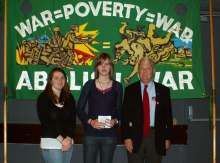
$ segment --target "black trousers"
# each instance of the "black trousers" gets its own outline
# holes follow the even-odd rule
[[[154,129],[151,129],[148,137],[143,136],[143,138],[140,149],[139,150],[137,153],[129,153],[127,150],[128,158],[128,163],[161,163],[162,161],[162,156],[158,154],[157,153],[155,147],[155,133]]]

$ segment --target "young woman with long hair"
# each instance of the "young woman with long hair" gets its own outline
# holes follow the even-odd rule
[[[37,102],[37,110],[39,119],[41,123],[41,142],[40,144],[43,158],[46,163],[67,163],[71,162],[72,155],[73,151],[73,144],[74,144],[73,140],[74,132],[76,121],[76,106],[74,98],[72,94],[70,93],[68,84],[67,83],[67,77],[65,72],[60,68],[53,68],[49,74],[47,84],[45,89],[39,96]]]
[[[117,142],[117,138],[116,127],[121,114],[122,96],[122,85],[118,82],[113,79],[114,71],[113,63],[110,55],[106,53],[102,53],[96,58],[94,67],[95,73],[95,80],[89,80],[84,86],[81,93],[80,98],[77,105],[77,115],[81,121],[84,127],[84,139],[83,143],[84,151],[84,163],[96,163],[98,152],[100,152],[100,163],[112,163],[113,157]],[[104,118],[105,115],[109,117],[103,122],[98,118]],[[88,112],[85,111],[86,105],[88,101]]]

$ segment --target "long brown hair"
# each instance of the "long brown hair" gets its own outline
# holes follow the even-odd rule
[[[107,59],[109,60],[109,63],[111,67],[109,74],[109,79],[112,80],[113,80],[114,74],[114,67],[112,59],[110,55],[106,53],[103,53],[99,54],[96,58],[94,67],[95,73],[95,79],[98,79],[99,77],[99,73],[97,67],[100,65]]]
[[[64,103],[69,97],[70,92],[69,87],[67,81],[67,77],[65,71],[58,67],[52,69],[48,76],[48,81],[46,87],[44,91],[45,95],[46,93],[54,103]],[[55,95],[52,89],[52,79],[55,72],[61,72],[64,76],[66,80],[65,79],[65,84],[62,90],[61,91],[60,97],[58,99],[57,95]]]

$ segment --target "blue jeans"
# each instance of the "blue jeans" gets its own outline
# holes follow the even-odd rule
[[[72,158],[73,150],[74,149],[73,144],[71,148],[71,149],[65,152],[62,152],[61,149],[41,149],[43,158],[44,158],[44,162],[47,163],[70,163]]]
[[[97,159],[97,156],[100,151],[100,163],[112,163],[115,149],[116,147],[117,141],[117,137],[100,137],[88,136],[84,136],[83,146],[84,154],[84,163],[96,163]]]

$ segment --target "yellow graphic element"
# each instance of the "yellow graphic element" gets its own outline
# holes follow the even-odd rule
[[[184,46],[179,52],[179,54],[180,54],[184,53],[186,48],[188,45],[188,44]]]
[[[75,60],[73,62],[74,65],[84,65],[84,62],[82,60],[83,55],[78,55],[76,54]],[[91,66],[93,62],[93,60],[91,59],[87,59],[89,60],[86,60],[85,64]]]
[[[84,24],[79,26],[78,24],[73,24],[70,29],[67,33],[63,35],[59,26],[52,27],[53,29],[49,27],[49,31],[53,34],[51,38],[47,37],[46,30],[44,35],[40,37],[36,36],[33,38],[29,38],[29,40],[23,40],[21,45],[18,45],[18,48],[16,50],[16,60],[18,64],[23,65],[46,65],[46,67],[50,66],[51,64],[60,67],[64,67],[72,70],[73,69],[72,65],[80,65],[84,66],[86,65],[91,66],[96,55],[95,54],[100,51],[91,46],[94,44],[102,44],[94,39],[99,35],[99,30],[89,31],[84,30],[89,23]]]
[[[24,57],[23,59],[25,51],[24,48],[24,46],[19,46],[18,44],[18,48],[16,50],[16,62],[19,64],[23,65],[27,65],[28,63],[29,62],[25,61]]]
[[[110,48],[110,46],[103,46],[104,50],[106,48]]]
[[[110,45],[110,42],[103,42],[104,45]],[[103,46],[103,50],[104,49],[110,48],[110,46]]]
[[[104,45],[107,45],[105,44],[109,45],[111,43],[109,42],[103,42]]]
[[[186,45],[181,49],[179,51],[177,54],[176,56],[175,54],[175,59],[180,60],[185,58],[189,58],[187,59],[192,58],[192,54],[190,50],[188,49],[187,48],[188,44]]]
[[[177,53],[177,49],[175,48],[173,43],[171,39],[173,32],[168,32],[165,36],[161,37],[155,37],[156,30],[156,26],[153,24],[149,24],[147,33],[145,33],[142,29],[146,27],[143,25],[138,25],[137,27],[137,31],[130,29],[126,29],[129,23],[125,22],[121,22],[122,26],[118,30],[120,34],[124,36],[122,41],[119,43],[115,44],[114,52],[115,54],[115,58],[113,61],[114,64],[117,64],[120,60],[124,66],[125,65],[129,65],[134,66],[133,70],[132,71],[129,75],[129,76],[123,79],[123,83],[129,84],[131,78],[137,73],[138,69],[138,64],[141,59],[145,56],[150,58],[156,63],[160,62],[167,61],[172,54]],[[128,56],[127,58],[122,61],[121,60],[123,59],[125,54],[129,55]]]

